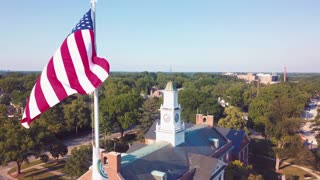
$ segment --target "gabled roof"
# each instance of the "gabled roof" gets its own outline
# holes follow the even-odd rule
[[[215,129],[205,125],[196,125],[185,130],[185,142],[174,148],[170,143],[164,142],[160,142],[139,148],[134,145],[129,149],[128,154],[122,154],[121,173],[125,179],[152,179],[153,177],[151,173],[153,171],[158,171],[166,173],[168,179],[177,179],[192,168],[201,167],[208,163],[214,163],[209,167],[205,167],[208,169],[215,167],[214,162],[219,162],[214,158],[208,157],[217,150],[208,139],[214,138],[219,140],[219,148],[230,142]],[[195,170],[195,175],[202,177],[207,177],[209,172],[205,171]],[[190,157],[192,158],[192,167],[189,165]],[[207,159],[202,162],[202,158]],[[151,126],[150,130],[154,133]],[[222,165],[221,168],[225,168]],[[195,154],[197,155],[190,155]]]
[[[193,179],[202,180],[207,180],[211,178],[212,176],[214,177],[218,175],[222,170],[226,168],[227,165],[223,162],[215,158],[211,158],[206,156],[195,154],[189,154],[189,161],[190,169],[194,169]]]
[[[183,151],[173,148],[171,144],[167,143],[162,147],[161,147],[156,150],[152,152],[146,152],[145,151],[146,155],[138,158],[134,157],[142,155],[137,153],[136,154],[132,153],[126,155],[122,157],[125,161],[127,157],[136,158],[130,163],[122,164],[121,169],[121,175],[126,179],[136,180],[137,179],[153,179],[153,175],[150,173],[155,170],[166,173],[168,179],[176,179],[186,172],[188,169],[187,154]],[[145,148],[149,148],[158,144],[153,144],[146,147]],[[139,153],[144,153],[144,148],[143,148],[137,151],[142,151]]]
[[[216,127],[216,128],[222,135],[226,137],[230,140],[232,141],[233,148],[232,152],[235,153],[239,153],[241,149],[240,150],[243,139],[243,137],[246,136],[246,132],[243,130],[230,129],[228,128]]]
[[[142,148],[148,145],[146,145],[146,144],[138,142],[134,142],[129,148],[126,153],[130,153]]]

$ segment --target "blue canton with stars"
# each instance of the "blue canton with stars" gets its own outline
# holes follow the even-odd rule
[[[91,9],[85,14],[84,15],[72,30],[73,31],[69,34],[71,34],[79,30],[92,29],[93,29],[93,23],[91,17]]]

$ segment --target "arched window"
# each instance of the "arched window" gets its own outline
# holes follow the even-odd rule
[[[203,118],[203,122],[205,123],[206,122],[206,118]]]

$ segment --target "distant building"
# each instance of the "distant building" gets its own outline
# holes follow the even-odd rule
[[[222,75],[231,76],[237,76],[237,74],[229,72],[225,73]]]
[[[226,168],[229,162],[237,159],[248,164],[248,150],[249,138],[243,130],[238,130],[216,127],[214,125],[214,118],[211,114],[206,116],[201,114],[196,114],[196,124],[181,122],[181,107],[178,101],[178,91],[175,87],[172,82],[169,82],[163,92],[163,103],[160,108],[160,119],[156,120],[145,135],[145,143],[134,143],[126,153],[118,153],[114,152],[106,153],[102,153],[101,158],[105,164],[104,167],[110,179],[128,179],[132,180],[159,179],[204,179],[223,180]],[[91,172],[90,170],[79,179],[86,179],[91,177]]]
[[[263,84],[271,84],[278,83],[279,81],[279,75],[275,74],[277,73],[267,74],[260,73],[256,74],[252,73],[248,73],[246,74],[235,74],[238,79],[240,79],[244,80],[249,83],[253,81],[258,81]],[[234,76],[230,73],[225,73],[225,75]]]
[[[259,83],[266,84],[271,84],[278,83],[279,81],[279,77],[278,75],[274,73],[270,74],[266,74],[260,73],[256,75],[258,80],[261,82]]]
[[[238,79],[242,79],[248,82],[251,82],[257,80],[257,78],[256,74],[250,73],[246,74],[242,74],[238,75],[237,76]]]

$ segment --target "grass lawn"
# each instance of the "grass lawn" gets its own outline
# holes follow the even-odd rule
[[[62,172],[63,172],[63,169],[66,163],[64,160],[59,160],[58,162],[56,161],[52,161],[47,163],[43,165],[42,166],[47,168],[51,170]]]
[[[34,161],[33,161],[29,163],[24,162],[21,167],[21,170],[25,169],[32,166],[42,163],[44,162],[40,160],[36,160]],[[17,167],[16,166],[12,168],[7,172],[9,173],[13,173],[17,171]]]
[[[30,169],[23,173],[23,175],[20,175],[19,180],[29,180],[38,179],[55,180],[61,180],[66,178],[58,176],[57,176],[48,172],[42,170],[38,170],[38,169],[33,168],[31,169]]]
[[[264,179],[277,179],[278,175],[280,175],[280,174],[275,172],[274,170],[275,162],[271,160],[268,160],[263,158],[251,156],[249,158],[250,162],[248,163],[252,164],[253,170],[258,173],[262,175]],[[281,167],[281,174],[285,174],[287,179],[304,179],[304,175],[308,173],[300,169],[289,165],[284,165],[284,163]],[[313,175],[312,178],[312,179],[316,179]]]

